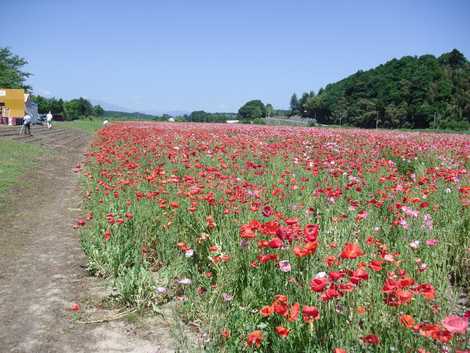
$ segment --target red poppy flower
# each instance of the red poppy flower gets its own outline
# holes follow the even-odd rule
[[[258,330],[257,330],[250,332],[247,338],[247,345],[251,347],[252,346],[256,345],[256,346],[258,349],[261,345],[263,339],[263,335],[262,331]]]
[[[274,311],[272,306],[271,305],[269,306],[265,306],[260,309],[260,314],[264,317],[269,317],[273,312]]]
[[[340,297],[342,294],[337,290],[335,285],[333,283],[321,296],[321,300],[325,302],[326,302],[334,298]]]
[[[298,223],[298,219],[296,218],[287,218],[286,220],[285,218],[285,223],[288,225],[293,225]]]
[[[305,249],[295,246],[297,247],[294,247],[293,251],[296,257],[304,257],[308,255],[308,253]]]
[[[244,239],[252,239],[256,237],[256,234],[249,225],[242,225],[240,228],[240,237]]]
[[[282,326],[277,326],[275,329],[276,333],[281,337],[287,337],[289,333],[289,329]]]
[[[280,239],[276,237],[276,238],[271,239],[268,244],[269,247],[274,249],[277,248],[281,248],[283,245],[283,241]]]
[[[345,273],[343,272],[339,272],[333,271],[329,273],[329,277],[331,281],[335,282],[339,280],[340,279],[345,276]]]
[[[316,242],[308,242],[304,247],[304,248],[308,253],[310,255],[315,253],[318,247],[318,243]]]
[[[280,303],[287,304],[288,302],[288,296],[281,294],[277,294],[275,297],[275,302]]]
[[[275,313],[281,316],[286,316],[288,313],[288,307],[286,304],[282,303],[275,302],[273,305],[273,309]]]
[[[231,335],[231,333],[229,329],[225,328],[223,330],[222,328],[221,335],[221,336],[225,338],[226,339],[230,337]]]
[[[304,322],[314,322],[312,321],[317,320],[320,318],[320,314],[317,308],[313,306],[304,306],[302,310],[302,315]]]
[[[263,223],[261,227],[261,231],[263,234],[270,235],[276,235],[279,228],[279,223],[276,221],[268,221],[270,222]]]
[[[422,337],[432,337],[435,332],[440,330],[439,326],[435,324],[428,323],[425,323],[417,325],[416,329]]]
[[[207,216],[206,219],[206,221],[208,229],[213,229],[217,226],[212,216]]]
[[[315,242],[317,239],[319,231],[319,225],[317,224],[307,224],[304,229],[304,234],[306,241],[313,242]]]
[[[358,306],[356,309],[356,313],[359,315],[365,315],[367,311],[367,308],[364,306]]]
[[[431,353],[427,351],[423,348],[421,347],[420,347],[419,349],[418,347],[417,353]],[[455,352],[458,353],[458,351]]]
[[[278,228],[276,232],[276,236],[282,240],[286,240],[287,241],[292,242],[293,238],[293,232],[294,226],[292,227],[282,226]]]
[[[336,262],[336,260],[337,260],[335,256],[331,255],[329,256],[327,256],[324,261],[327,267],[329,267],[333,266]]]
[[[359,245],[355,243],[346,243],[345,247],[344,247],[340,257],[344,259],[354,259],[363,255],[365,254],[363,252]]]
[[[361,268],[358,268],[360,269],[355,270],[352,275],[351,280],[352,283],[357,284],[362,281],[368,280],[369,277],[368,272]]]
[[[299,303],[294,303],[291,307],[289,311],[289,315],[288,320],[289,322],[293,322],[297,320],[300,308],[300,307]]]
[[[384,262],[382,261],[376,260],[372,260],[369,264],[369,269],[370,267],[373,271],[377,272],[382,270],[382,266]]]
[[[399,280],[397,284],[401,289],[406,288],[411,286],[414,285],[415,281],[411,278],[407,277],[404,277]]]
[[[415,321],[411,315],[410,315],[405,314],[400,316],[400,321],[405,327],[409,328],[413,328],[415,324]]]
[[[444,328],[445,329],[439,329],[432,332],[432,339],[433,339],[442,343],[448,343],[453,338],[453,334],[451,332]]]
[[[417,290],[425,299],[429,300],[433,300],[435,297],[435,291],[434,287],[430,284],[420,284],[422,285],[418,286]]]
[[[111,233],[110,229],[107,229],[104,234],[104,237],[106,241],[109,241],[111,237]]]
[[[345,283],[342,283],[338,285],[338,289],[340,293],[344,294],[345,293],[352,292],[356,286],[353,282],[349,282]]]
[[[364,343],[374,345],[378,345],[380,342],[380,340],[378,336],[374,335],[368,335],[361,337],[361,339]]]
[[[326,278],[324,277],[320,278],[315,278],[311,281],[310,286],[312,291],[317,292],[322,292],[326,286],[328,282]]]
[[[413,293],[409,291],[399,289],[399,290],[396,291],[396,295],[400,302],[400,304],[406,304],[410,303],[413,297]]]
[[[263,216],[265,217],[269,217],[273,215],[273,209],[269,206],[265,206],[262,211]]]
[[[267,254],[265,255],[261,255],[258,257],[260,262],[260,263],[264,264],[270,261],[274,261],[277,260],[278,256],[277,254]]]

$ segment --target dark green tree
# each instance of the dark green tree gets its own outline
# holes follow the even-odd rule
[[[95,105],[93,108],[93,112],[95,116],[101,117],[103,116],[105,111],[104,110],[100,105]]]
[[[212,122],[223,123],[227,120],[232,120],[236,118],[236,114],[234,113],[210,113],[203,111],[194,111],[188,116],[186,116],[185,120],[189,120],[191,122]]]
[[[273,114],[273,112],[274,110],[272,105],[268,103],[267,105],[266,103],[266,115],[267,117],[271,117]]]
[[[44,114],[48,112],[50,108],[49,101],[47,98],[37,95],[39,96],[33,96],[32,99],[38,106],[38,111],[40,114]]]
[[[9,48],[0,48],[0,88],[22,88],[29,91],[32,88],[24,82],[32,75],[30,73],[23,71],[23,67],[28,63],[25,59],[18,56],[12,53]]]
[[[259,118],[264,118],[266,115],[266,108],[264,104],[259,100],[251,100],[241,107],[238,112],[239,117],[243,120],[251,120]]]
[[[93,107],[91,103],[87,100],[81,97],[78,99],[73,99],[69,101],[65,102],[64,106],[65,114],[67,120],[72,120],[89,117],[93,115]]]
[[[49,111],[53,114],[58,114],[63,115],[64,113],[64,101],[61,99],[56,99],[55,97],[49,98],[37,95],[32,97],[33,101],[37,104],[38,104],[38,112],[41,114],[45,114],[49,112]]]
[[[305,92],[299,100],[298,103],[298,107],[300,115],[301,115],[304,117],[309,117],[308,112],[306,108],[306,105],[307,101],[310,97],[309,93]]]
[[[295,115],[300,114],[299,103],[296,93],[295,93],[291,96],[290,103],[290,108],[291,110],[290,115]]]
[[[463,66],[467,61],[465,57],[461,52],[456,49],[453,49],[450,53],[446,53],[440,56],[438,60],[442,63],[446,65],[449,65],[453,67]]]
[[[190,121],[195,122],[208,122],[209,120],[209,115],[207,112],[203,111],[194,111],[190,114],[189,119]]]

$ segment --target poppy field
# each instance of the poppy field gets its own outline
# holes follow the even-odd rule
[[[81,242],[92,272],[112,279],[120,300],[125,305],[158,310],[158,305],[176,300],[181,317],[199,328],[205,352],[411,352],[470,352],[468,289],[470,285],[470,137],[466,135],[363,130],[274,127],[247,125],[144,123],[117,123],[100,130],[82,166],[86,214],[76,223],[81,229]]]

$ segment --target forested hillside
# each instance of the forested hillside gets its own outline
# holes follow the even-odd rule
[[[444,54],[437,58],[431,54],[418,57],[407,56],[400,59],[394,59],[369,71],[360,71],[338,82],[328,85],[316,94],[312,92],[303,94],[299,100],[295,95],[291,99],[292,113],[315,118],[321,123],[350,125],[362,127],[403,128],[425,128],[429,127],[450,128],[468,128],[470,124],[470,62],[455,48],[452,52]]]

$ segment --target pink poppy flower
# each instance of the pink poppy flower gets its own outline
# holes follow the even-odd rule
[[[279,267],[282,272],[290,272],[291,270],[291,266],[288,260],[284,260],[279,262]]]
[[[399,222],[400,226],[404,229],[406,230],[409,229],[409,225],[405,219],[400,219]]]
[[[434,246],[438,244],[440,242],[436,239],[428,239],[430,240],[426,240],[426,244],[429,246]]]
[[[446,317],[442,322],[443,326],[450,332],[454,334],[465,334],[467,330],[468,326],[468,319],[455,315],[453,315]]]
[[[430,231],[433,229],[433,221],[431,215],[425,213],[423,223],[423,227]]]
[[[407,215],[411,217],[416,218],[418,217],[419,213],[418,211],[414,210],[411,208],[406,206],[402,206],[402,211]]]

